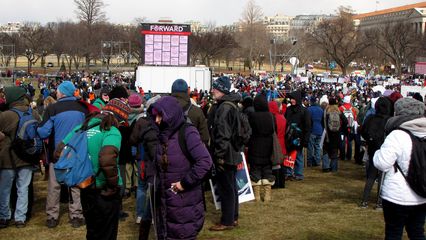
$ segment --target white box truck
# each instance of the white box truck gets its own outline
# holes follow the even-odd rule
[[[210,91],[211,85],[211,73],[209,68],[204,66],[186,67],[155,66],[138,66],[136,73],[136,80],[135,85],[137,88],[141,86],[145,93],[149,90],[154,93],[170,93],[173,82],[177,79],[182,79],[186,81],[192,91],[196,87],[198,91],[201,90],[205,90]]]

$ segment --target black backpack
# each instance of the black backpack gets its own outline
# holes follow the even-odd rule
[[[233,131],[232,142],[232,144],[236,151],[242,151],[243,147],[248,144],[252,131],[247,115],[242,112],[238,107],[237,105],[232,102],[228,101],[226,101],[222,104],[227,104],[232,106],[237,112],[237,131]]]
[[[426,198],[426,138],[420,138],[414,135],[408,130],[399,128],[401,130],[407,133],[410,137],[412,141],[412,146],[411,159],[409,165],[407,177],[403,172],[398,164],[396,162],[395,165],[396,169],[398,169],[404,177],[408,183],[410,187],[415,193],[424,198]]]

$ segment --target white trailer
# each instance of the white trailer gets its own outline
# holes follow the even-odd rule
[[[204,66],[188,67],[181,67],[159,66],[138,66],[136,73],[136,80],[135,84],[137,88],[140,87],[146,92],[149,90],[154,93],[170,93],[173,82],[177,79],[182,79],[186,81],[188,85],[191,89],[197,88],[197,90],[206,90],[210,91],[211,85],[211,73],[209,68]]]

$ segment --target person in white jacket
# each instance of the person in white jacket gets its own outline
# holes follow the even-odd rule
[[[395,110],[395,117],[390,118],[386,125],[385,132],[388,134],[381,148],[375,152],[373,160],[375,167],[385,173],[382,187],[381,196],[383,200],[383,208],[385,224],[385,239],[402,239],[404,226],[410,239],[425,239],[424,228],[426,212],[426,199],[416,194],[410,187],[401,172],[394,167],[395,163],[399,165],[405,176],[407,175],[409,165],[411,160],[412,142],[409,134],[396,128],[401,128],[409,131],[414,135],[418,137],[426,137],[426,118],[424,117],[425,107],[424,103],[411,98],[404,98],[397,101],[394,106]]]

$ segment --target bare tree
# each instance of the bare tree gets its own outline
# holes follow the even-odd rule
[[[86,62],[86,68],[89,68],[90,61],[93,56],[93,52],[98,48],[100,42],[95,42],[95,38],[96,34],[94,34],[94,29],[96,24],[106,21],[106,18],[104,10],[105,5],[103,0],[73,0],[77,8],[76,13],[79,20],[84,24],[85,28],[85,32],[81,32],[85,35],[84,54]]]
[[[389,59],[391,63],[395,65],[395,74],[400,76],[403,63],[404,65],[410,65],[410,60],[413,61],[415,53],[421,51],[421,44],[419,44],[419,40],[421,36],[416,34],[414,30],[409,23],[393,23],[389,22],[379,27],[365,31],[365,35],[370,43],[373,45]]]
[[[191,58],[194,62],[197,59],[201,60],[202,63],[210,67],[210,62],[215,59],[219,60],[221,57],[225,56],[228,51],[232,51],[237,45],[234,38],[230,32],[228,28],[222,28],[222,31],[212,31],[191,35],[190,39],[191,47]]]
[[[28,61],[28,72],[31,72],[32,67],[38,60],[46,55],[47,47],[47,40],[46,33],[47,33],[46,29],[38,23],[34,23],[26,22],[21,28],[19,32],[20,36],[23,41],[23,48],[25,49],[24,54]]]
[[[359,30],[355,28],[352,18],[352,12],[349,8],[340,7],[338,11],[338,17],[330,20],[325,20],[320,23],[312,35],[313,39],[322,47],[327,59],[334,60],[341,69],[343,74],[346,75],[348,66],[354,59],[358,57],[363,50],[370,44],[362,38],[362,35]]]
[[[76,13],[79,20],[83,22],[90,28],[96,23],[105,21],[106,20],[106,16],[104,10],[105,5],[102,0],[74,0],[75,3],[77,7]]]
[[[266,33],[266,29],[263,23],[263,13],[261,8],[256,4],[254,0],[250,0],[247,4],[242,14],[242,18],[240,21],[243,31],[237,34],[236,39],[239,44],[241,48],[242,53],[241,55],[245,58],[245,62],[247,63],[249,68],[251,69],[253,65],[253,61],[258,60],[262,52],[266,52],[264,48],[268,46],[269,42],[268,34]]]

